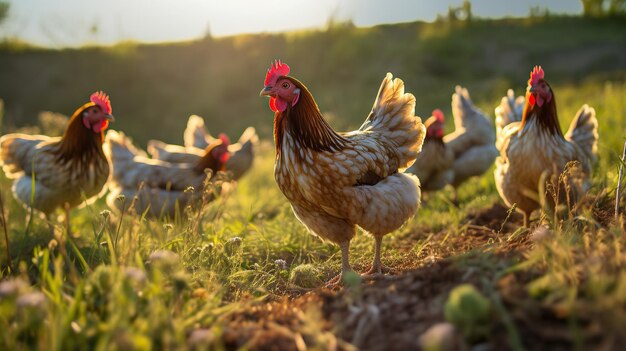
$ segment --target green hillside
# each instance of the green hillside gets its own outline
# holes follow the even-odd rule
[[[321,108],[332,120],[334,126],[341,129],[357,127],[368,112],[381,80],[388,71],[404,79],[408,90],[417,96],[417,114],[427,117],[433,108],[440,107],[449,114],[449,98],[456,84],[467,85],[474,98],[490,111],[509,86],[522,92],[530,68],[536,64],[542,64],[552,85],[579,84],[585,80],[624,80],[626,72],[626,21],[550,17],[510,20],[459,22],[413,23],[362,28],[355,28],[348,24],[334,24],[324,31],[313,31],[284,34],[252,35],[153,45],[126,43],[112,47],[54,50],[38,49],[6,44],[0,49],[0,97],[6,101],[6,127],[32,124],[41,109],[70,114],[94,91],[102,89],[110,94],[118,122],[112,127],[125,131],[141,143],[152,137],[178,143],[188,115],[193,114],[204,116],[211,131],[237,134],[248,125],[255,125],[263,137],[271,136],[272,118],[266,100],[258,97],[266,68],[273,59],[278,58],[292,65],[292,74],[309,86]]]

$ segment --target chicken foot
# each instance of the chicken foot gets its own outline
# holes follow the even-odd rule
[[[364,278],[373,279],[377,278],[383,275],[383,273],[387,273],[393,271],[387,267],[382,265],[381,258],[381,252],[382,240],[383,236],[374,236],[375,240],[375,256],[373,261],[372,266],[367,272],[365,272],[363,276]]]
[[[349,263],[349,246],[350,242],[348,241],[338,243],[341,249],[342,259],[342,264],[341,273],[336,276],[330,280],[325,284],[325,287],[331,288],[336,286],[342,283],[347,273],[353,271]]]

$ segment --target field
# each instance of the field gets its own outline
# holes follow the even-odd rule
[[[397,350],[420,349],[420,342],[440,342],[445,349],[614,350],[626,341],[626,243],[623,217],[614,218],[615,193],[626,124],[626,43],[624,19],[592,19],[551,17],[493,21],[416,23],[360,28],[334,22],[324,31],[202,39],[194,42],[153,45],[126,43],[114,47],[50,50],[7,41],[0,47],[0,96],[5,102],[2,133],[37,124],[29,129],[53,133],[49,118],[36,119],[41,110],[70,114],[92,91],[102,89],[110,93],[117,122],[110,127],[127,133],[142,146],[151,138],[180,143],[188,114],[203,115],[211,132],[225,131],[233,138],[250,124],[256,127],[262,139],[253,168],[231,193],[205,205],[201,211],[185,211],[173,221],[156,221],[110,212],[102,200],[72,212],[70,237],[64,221],[56,221],[56,236],[52,237],[45,221],[36,216],[29,223],[28,214],[10,195],[10,180],[0,179],[9,249],[4,238],[0,247],[3,279],[0,283],[0,349],[226,349],[281,350],[328,349]],[[358,127],[368,112],[381,79],[388,70],[405,80],[408,91],[417,95],[417,114],[425,118],[438,106],[450,117],[450,96],[457,83],[468,87],[477,106],[491,113],[509,87],[522,94],[531,66],[541,63],[556,94],[561,124],[565,129],[583,102],[595,106],[599,120],[599,162],[594,166],[593,186],[577,213],[560,220],[540,214],[532,219],[548,224],[547,230],[521,230],[522,216],[505,208],[496,191],[491,171],[461,186],[458,206],[451,204],[451,189],[430,194],[413,220],[383,240],[383,263],[394,270],[393,274],[371,282],[352,277],[341,290],[320,287],[340,270],[340,249],[309,234],[296,218],[273,180],[272,115],[266,100],[258,97],[267,64],[276,57],[291,64],[292,74],[307,84],[332,125],[340,131]],[[351,245],[351,260],[358,273],[366,270],[373,256],[373,238],[360,232]],[[443,313],[451,291],[467,282],[476,288],[468,305],[457,306],[457,319]],[[456,331],[443,330],[446,319],[455,323]],[[450,118],[445,129],[454,129]]]

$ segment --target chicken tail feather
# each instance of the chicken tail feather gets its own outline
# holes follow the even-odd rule
[[[588,160],[592,162],[596,161],[598,137],[598,121],[597,121],[595,109],[585,104],[580,108],[572,122],[565,136],[567,140],[576,143],[583,151]]]
[[[30,173],[32,169],[32,165],[31,163],[33,152],[40,143],[49,138],[42,136],[30,136],[30,135],[15,133],[17,134],[9,134],[0,138],[0,165],[2,165],[3,170],[8,178],[13,179],[19,177],[24,173]]]
[[[414,161],[417,155],[421,150],[426,131],[420,117],[415,116],[415,109],[416,101],[413,95],[404,91],[404,82],[398,78],[394,79],[391,73],[388,72],[381,85],[370,114],[360,129],[362,131],[368,131],[374,133],[380,133],[388,142],[392,143],[396,150],[399,162],[399,169],[403,170],[410,166]]]
[[[110,159],[113,165],[113,178],[116,179],[123,177],[123,174],[132,168],[135,156],[147,157],[144,151],[137,149],[132,143],[132,142],[124,133],[111,130],[106,135],[105,142],[103,146],[105,152]]]
[[[202,117],[195,115],[191,115],[188,120],[187,126],[184,132],[184,147],[194,147],[204,149],[209,145],[209,143],[206,138],[207,134],[204,121]]]
[[[516,98],[513,90],[509,89],[506,96],[502,97],[500,105],[496,107],[495,112],[496,120],[495,118],[497,141],[502,140],[502,132],[505,126],[511,123],[521,121],[522,119],[523,108],[525,103],[525,99],[522,95]]]

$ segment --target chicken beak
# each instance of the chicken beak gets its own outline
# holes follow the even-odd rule
[[[260,92],[260,96],[270,96],[272,92],[272,86],[265,86]]]
[[[107,114],[106,116],[105,114],[105,119],[111,122],[115,122],[115,118],[114,117],[112,114]]]
[[[536,91],[536,89],[534,85],[531,85],[528,90],[530,93],[534,94]]]

